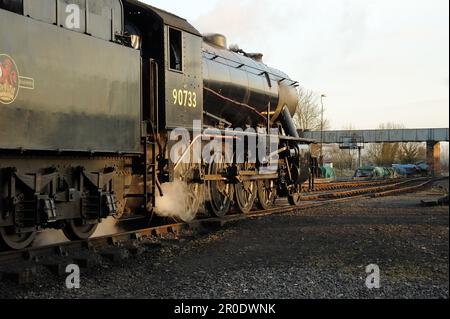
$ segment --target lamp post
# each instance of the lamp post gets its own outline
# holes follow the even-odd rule
[[[325,94],[322,94],[321,97],[321,137],[320,156],[320,162],[322,167],[324,163],[323,160],[324,159],[323,154],[324,135],[324,104],[323,100],[327,97]]]

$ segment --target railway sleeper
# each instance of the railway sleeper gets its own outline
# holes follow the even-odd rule
[[[75,263],[73,259],[74,258],[66,257],[65,257],[54,256],[41,260],[39,263],[44,266],[54,275],[58,277],[63,277],[67,276],[66,269],[68,265],[73,264]]]
[[[100,256],[101,256],[109,260],[114,263],[120,262],[129,259],[130,255],[130,253],[128,249],[121,247],[109,246],[99,251]]]
[[[3,279],[11,281],[19,285],[23,285],[32,284],[36,277],[37,271],[37,267],[36,263],[29,262],[27,263],[14,264],[6,266],[0,270],[0,278],[1,276],[3,281]]]

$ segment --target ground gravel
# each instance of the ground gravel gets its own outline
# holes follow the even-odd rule
[[[372,298],[449,298],[449,214],[448,207],[421,208],[420,199],[440,198],[448,187],[448,181],[433,189],[415,194],[343,203],[327,207],[304,210],[296,213],[238,222],[212,234],[186,238],[179,241],[163,242],[161,247],[152,249],[144,255],[119,264],[104,262],[96,268],[82,271],[81,290],[69,290],[65,288],[65,279],[56,277],[45,270],[39,272],[35,284],[20,288],[7,281],[0,281],[0,298],[186,298]],[[365,286],[366,274],[365,269],[368,264],[377,264],[381,271],[381,289],[370,290]]]

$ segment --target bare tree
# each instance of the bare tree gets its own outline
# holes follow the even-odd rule
[[[395,163],[399,160],[401,147],[401,143],[382,143],[378,144],[372,144],[368,146],[367,150],[366,161],[374,165],[379,166],[390,166]],[[379,129],[402,129],[403,125],[392,123],[387,123],[379,126]]]
[[[377,166],[390,166],[396,163],[398,159],[400,144],[398,143],[384,143],[380,144],[374,144],[369,147],[367,153],[367,160],[371,163]]]
[[[320,103],[320,97],[312,91],[303,89],[299,89],[299,102],[294,119],[295,122],[298,128],[305,131],[319,131],[323,128],[325,130],[329,129],[330,125],[328,120],[324,118],[323,126],[321,122],[322,115],[322,111]]]
[[[400,147],[399,154],[399,161],[403,164],[415,164],[426,159],[426,149],[423,144],[417,143],[402,143]]]

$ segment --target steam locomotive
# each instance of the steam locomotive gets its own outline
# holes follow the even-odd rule
[[[61,229],[70,240],[85,240],[92,236],[103,219],[108,217],[145,216],[157,209],[157,200],[164,196],[164,184],[178,182],[183,184],[188,195],[183,199],[187,213],[183,219],[187,221],[196,218],[204,203],[208,213],[220,217],[229,213],[233,205],[243,213],[248,213],[256,202],[264,209],[270,208],[277,197],[287,197],[293,206],[299,203],[301,186],[310,176],[310,141],[299,138],[292,117],[298,102],[297,91],[298,84],[285,74],[262,63],[261,54],[249,54],[236,47],[228,50],[225,37],[218,34],[202,35],[183,18],[134,0],[0,0],[0,243],[3,249],[18,250],[30,246],[37,233],[49,229]],[[183,161],[184,154],[193,153],[197,141],[202,149],[213,140],[222,142],[208,161]],[[271,132],[277,132],[278,146],[262,159],[249,160],[265,145],[260,143],[256,150],[248,145],[255,137],[266,136],[266,142],[274,137]],[[186,128],[189,133],[187,146],[181,149],[182,156],[174,161],[170,155],[172,147],[181,140],[171,134],[176,128]],[[246,145],[240,152],[233,151],[226,161],[227,147],[239,144]],[[269,172],[263,170],[274,157],[276,161],[276,169]],[[226,134],[231,127],[255,132]],[[202,132],[194,136],[195,124],[200,125]]]

